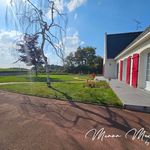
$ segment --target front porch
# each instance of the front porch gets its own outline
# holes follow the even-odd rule
[[[111,88],[112,88],[117,95],[123,103],[125,108],[135,110],[147,112],[150,112],[150,92],[147,91],[142,89],[136,88],[134,88],[130,86],[123,82],[116,80],[111,80],[110,83]]]

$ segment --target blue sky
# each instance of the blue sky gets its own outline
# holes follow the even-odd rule
[[[67,10],[68,18],[68,25],[66,41],[67,41],[66,46],[66,53],[68,53],[76,50],[79,45],[86,46],[92,46],[96,48],[97,55],[103,56],[104,38],[104,32],[112,33],[131,32],[136,31],[136,24],[134,20],[137,20],[141,22],[141,28],[138,30],[143,30],[150,25],[150,10],[149,8],[150,4],[150,0],[92,0],[59,0],[55,0],[59,8],[63,10],[63,9]],[[11,28],[7,28],[4,21],[6,4],[7,0],[1,0],[0,7],[0,49],[0,67],[12,67],[12,60],[11,56],[17,58],[17,54],[11,54],[13,53],[8,46],[6,47],[4,43],[11,44],[12,40],[16,38],[15,29]],[[61,63],[53,52],[46,52],[48,57],[53,58],[50,62],[56,64]],[[19,64],[22,65],[24,64]]]

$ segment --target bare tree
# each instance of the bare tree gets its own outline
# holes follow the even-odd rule
[[[50,49],[55,51],[58,57],[62,59],[63,63],[64,61],[64,50],[65,48],[63,43],[63,39],[65,35],[67,20],[66,14],[63,14],[61,9],[55,4],[56,0],[39,0],[36,2],[32,0],[11,0],[6,12],[6,19],[7,25],[9,25],[11,20],[15,24],[11,26],[13,26],[18,30],[19,30],[25,34],[31,34],[37,36],[39,36],[39,41],[41,52],[44,62],[46,70],[47,78],[47,83],[48,87],[51,87],[51,83],[49,75],[48,60],[45,54],[46,47],[49,47]]]

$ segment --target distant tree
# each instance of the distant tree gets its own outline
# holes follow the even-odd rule
[[[45,73],[45,68],[43,64],[39,65],[38,64],[37,72],[40,73]],[[33,66],[31,69],[31,71],[35,71],[35,67]]]
[[[100,56],[96,56],[94,63],[96,68],[96,73],[101,74],[103,73],[103,58]]]
[[[38,67],[42,65],[44,62],[42,58],[42,56],[40,48],[38,46],[38,41],[37,43],[38,38],[37,34],[36,36],[34,35],[30,35],[26,34],[25,36],[24,34],[23,40],[18,42],[17,45],[17,51],[18,51],[20,55],[18,60],[17,59],[17,63],[19,61],[25,62],[27,66],[34,66],[34,69],[37,77],[38,74]]]
[[[66,58],[65,62],[66,66],[67,67],[74,66],[75,59],[74,61],[75,58],[73,53],[71,52]]]
[[[59,65],[57,65],[51,64],[53,65],[48,65],[48,67],[50,71],[50,72],[57,73],[62,73],[64,71],[64,67]]]
[[[84,54],[85,52],[84,58],[86,61],[86,65],[91,66],[95,65],[94,64],[94,61],[96,57],[96,51],[95,53],[96,48],[90,47],[85,47],[83,48]]]
[[[102,70],[103,66],[103,60],[100,56],[96,56],[96,51],[95,53],[96,48],[90,47],[82,47],[84,48],[78,47],[76,52],[74,53],[70,53],[66,58],[65,62],[67,67],[66,67],[68,72],[75,73],[97,73],[101,74],[103,69]]]
[[[78,47],[76,52],[75,53],[75,63],[78,65],[84,65],[86,63],[85,56],[86,58],[86,54],[84,50],[85,49],[83,49],[80,47]]]

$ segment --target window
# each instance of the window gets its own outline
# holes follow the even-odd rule
[[[147,63],[147,69],[146,80],[149,81],[150,81],[150,53],[148,54]]]

